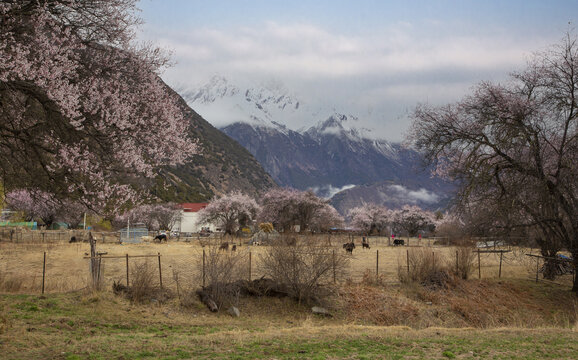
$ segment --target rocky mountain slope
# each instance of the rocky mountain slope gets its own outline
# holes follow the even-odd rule
[[[250,195],[255,196],[277,185],[271,177],[248,151],[232,139],[209,123],[187,105],[185,101],[179,96],[180,106],[192,125],[189,130],[192,139],[198,139],[203,153],[194,156],[188,163],[177,167],[167,167],[163,169],[155,180],[153,194],[165,201],[186,202],[206,201],[216,195],[238,190]]]

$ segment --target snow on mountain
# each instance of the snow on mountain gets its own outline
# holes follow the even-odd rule
[[[386,140],[373,139],[372,130],[359,127],[359,119],[353,115],[346,115],[330,106],[317,105],[314,107],[304,100],[292,93],[279,81],[273,81],[257,84],[244,81],[233,81],[219,75],[214,75],[208,82],[194,89],[181,88],[177,90],[192,108],[216,127],[221,128],[236,122],[245,123],[253,125],[271,127],[283,132],[291,130],[301,133],[309,132],[310,136],[328,134],[344,136],[351,141],[364,141],[368,139],[376,140],[374,145],[382,150],[385,155],[392,152],[391,147]]]
[[[281,83],[272,81],[262,84],[248,84],[234,83],[223,76],[215,75],[206,83],[195,89],[181,89],[177,90],[192,108],[218,128],[237,122],[246,123],[259,126],[267,126],[282,129],[295,118],[303,118],[302,102],[289,92]]]
[[[260,84],[234,82],[221,76],[214,76],[210,81],[194,90],[183,90],[179,91],[191,107],[205,118],[248,150],[279,185],[305,190],[312,189],[320,196],[333,197],[335,206],[341,211],[361,201],[385,203],[396,206],[402,203],[417,201],[424,205],[435,207],[437,202],[448,200],[445,195],[450,187],[437,179],[430,179],[429,171],[419,168],[420,155],[399,145],[372,136],[372,130],[363,128],[359,117],[331,107],[313,107],[307,102],[289,91],[279,81]],[[296,124],[306,124],[296,129]]]

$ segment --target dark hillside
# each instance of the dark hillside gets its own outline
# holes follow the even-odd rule
[[[206,201],[216,195],[238,190],[250,195],[254,196],[276,186],[275,182],[249,152],[234,140],[210,124],[186,104],[184,100],[179,95],[179,101],[184,112],[192,125],[189,130],[191,137],[198,140],[202,150],[202,154],[193,156],[192,160],[182,166],[168,167],[162,170],[156,180],[152,193],[165,201],[186,202]]]

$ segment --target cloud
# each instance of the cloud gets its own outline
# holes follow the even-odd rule
[[[216,73],[226,76],[255,79],[278,79],[310,102],[329,102],[348,109],[349,113],[360,114],[364,127],[381,129],[375,132],[397,140],[408,126],[407,111],[422,101],[436,105],[459,100],[474,85],[482,80],[503,80],[511,71],[523,67],[529,52],[546,43],[544,39],[529,38],[525,40],[493,33],[461,34],[438,22],[415,24],[399,22],[369,33],[349,33],[345,31],[330,31],[324,27],[309,23],[284,23],[269,21],[231,28],[157,29],[149,28],[143,36],[155,37],[154,42],[173,50],[176,66],[165,71],[163,78],[172,86],[197,86]]]
[[[349,184],[351,185],[346,185],[340,188],[332,186],[331,184],[327,184],[329,185],[324,185],[312,188],[311,190],[316,194],[321,197],[328,199],[332,198],[334,195],[342,191],[350,189],[355,187],[357,185]]]
[[[392,195],[397,198],[402,200],[407,203],[414,204],[421,202],[428,204],[432,204],[440,200],[440,198],[438,195],[423,188],[421,188],[418,190],[410,190],[405,187],[401,185],[392,185],[387,188],[392,191]]]
[[[304,23],[286,24],[267,22],[250,27],[246,26],[227,30],[204,28],[186,32],[167,33],[159,39],[166,47],[173,48],[179,63],[209,65],[213,68],[231,69],[247,73],[270,73],[306,77],[337,77],[366,76],[374,74],[398,77],[402,74],[422,73],[447,68],[472,70],[510,68],[523,62],[523,56],[528,50],[528,45],[507,38],[458,36],[440,38],[425,35],[406,24],[400,24],[377,33],[364,36],[330,32],[321,27]],[[207,72],[197,66],[194,71]]]

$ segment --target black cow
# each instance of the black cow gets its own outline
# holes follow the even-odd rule
[[[167,242],[167,235],[165,234],[160,234],[158,235],[154,238],[155,243],[156,242],[158,242],[160,243],[164,241],[165,242]]]
[[[343,248],[347,251],[345,252],[352,254],[353,249],[355,248],[355,244],[352,242],[348,243],[343,244]]]
[[[233,244],[231,250],[232,251],[236,251],[237,247],[236,244]]]
[[[365,237],[362,240],[362,248],[365,249],[365,248],[370,249],[369,243],[367,241]]]
[[[72,236],[69,241],[69,243],[73,243],[77,242],[77,240],[75,236]]]
[[[399,245],[403,246],[404,244],[404,240],[402,239],[394,239],[394,246],[399,246]]]

